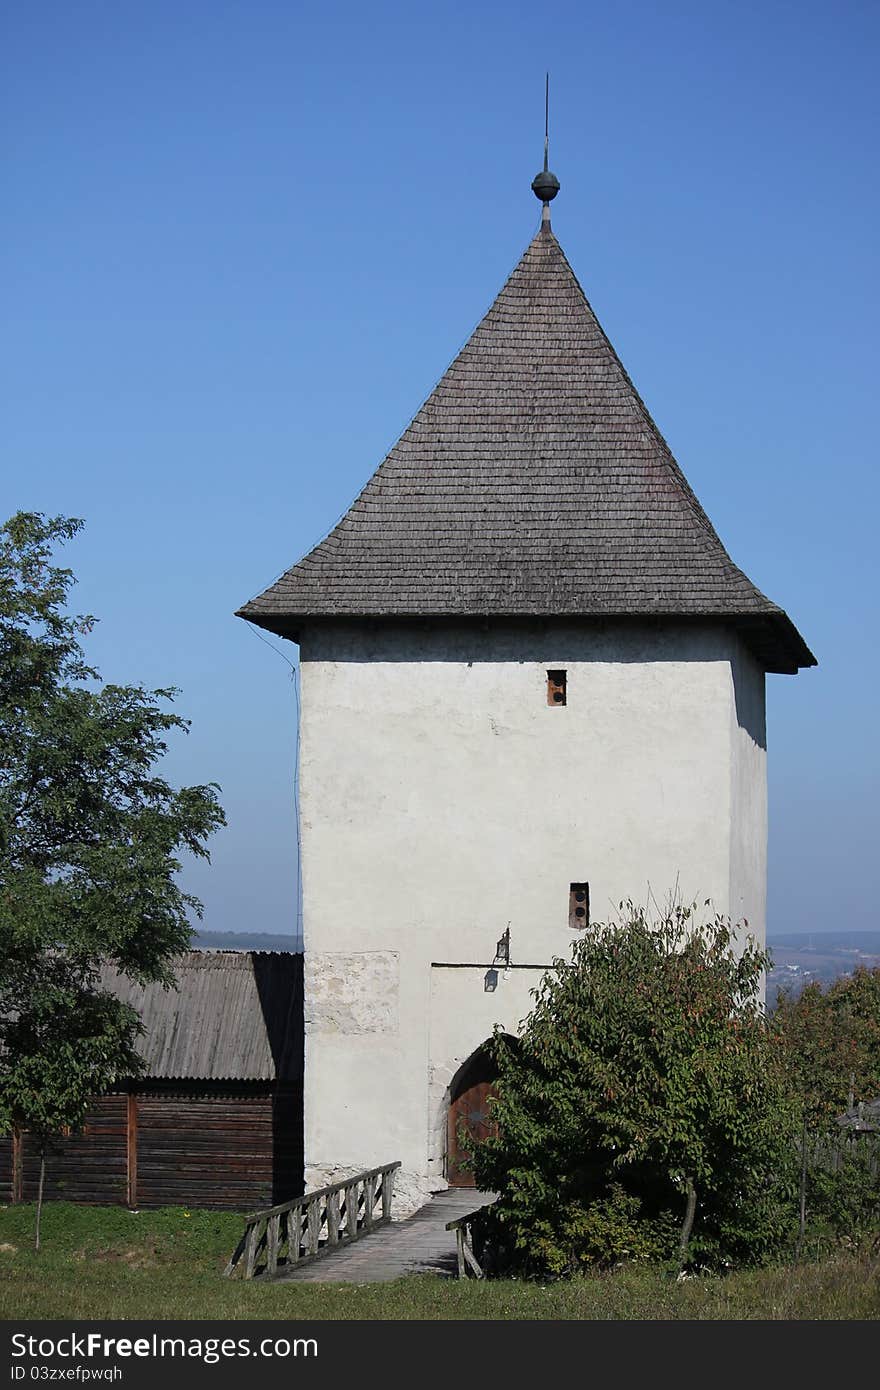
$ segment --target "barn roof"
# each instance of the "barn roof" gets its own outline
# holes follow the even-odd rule
[[[545,222],[480,324],[394,447],[332,532],[267,590],[239,610],[239,616],[295,640],[303,621],[319,618],[554,616],[719,618],[739,625],[768,670],[793,671],[816,662],[791,620],[734,565],[645,407],[590,306],[554,234]]]
[[[176,989],[166,989],[160,984],[139,985],[107,965],[101,972],[101,984],[138,1011],[146,1032],[137,1045],[151,1078],[248,1081],[293,1080],[301,1075],[302,955],[273,952],[189,951],[175,961]]]

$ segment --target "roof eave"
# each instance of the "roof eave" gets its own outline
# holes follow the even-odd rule
[[[556,611],[549,613],[515,611],[483,613],[441,612],[417,614],[387,611],[322,613],[311,611],[265,614],[246,605],[234,615],[276,635],[299,644],[303,627],[310,624],[347,622],[366,623],[395,622],[424,624],[431,621],[483,622],[495,620],[537,621],[547,619],[634,622],[674,621],[683,623],[715,621],[735,627],[769,674],[797,674],[799,670],[819,665],[817,659],[788,615],[781,609],[764,613],[746,613],[711,611],[700,613],[685,613],[672,611],[632,612],[610,612]]]
[[[745,640],[769,673],[788,674],[797,674],[799,670],[817,666],[818,662],[795,625],[782,609],[765,615],[744,615],[735,621]]]

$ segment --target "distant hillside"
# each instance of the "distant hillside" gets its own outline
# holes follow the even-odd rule
[[[781,988],[799,994],[806,984],[816,981],[826,985],[842,975],[850,973],[857,966],[880,967],[880,932],[825,932],[779,933],[768,938],[768,946],[774,963],[767,979],[767,1001],[772,1009]],[[293,934],[286,935],[263,933],[228,933],[199,930],[194,934],[193,947],[205,949],[222,950],[293,952],[302,949]]]
[[[797,995],[808,983],[817,982],[827,985],[840,976],[851,973],[857,966],[880,967],[880,932],[837,932],[823,931],[778,934],[769,936],[767,945],[773,960],[773,969],[767,974],[767,1004],[774,1007],[779,989],[786,989]]]
[[[814,931],[808,932],[769,934],[768,945],[782,950],[791,949],[821,950],[826,947],[836,952],[851,950],[880,956],[880,931]]]
[[[236,933],[214,932],[199,929],[195,932],[192,942],[192,948],[214,950],[266,951],[294,952],[300,948],[293,934],[285,935],[262,933]]]

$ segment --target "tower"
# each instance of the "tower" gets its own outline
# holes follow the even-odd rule
[[[455,1150],[455,1119],[477,1122],[487,1080],[481,1047],[496,1024],[514,1034],[548,962],[621,899],[679,887],[685,900],[698,894],[763,938],[766,870],[765,672],[793,673],[816,662],[791,620],[733,564],[593,313],[550,225],[549,205],[560,187],[546,162],[532,187],[542,203],[541,227],[479,326],[343,518],[319,544],[239,615],[299,645],[301,666],[300,803],[306,1003],[306,1178],[311,1187],[399,1157],[401,1197],[411,1207],[447,1181],[466,1181]]]

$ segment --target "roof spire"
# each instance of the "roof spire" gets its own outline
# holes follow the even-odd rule
[[[542,226],[550,224],[550,215],[549,204],[559,191],[560,185],[558,178],[549,170],[548,164],[549,142],[549,71],[545,80],[545,125],[544,158],[543,170],[536,175],[531,184],[532,189],[535,194],[542,202]]]

